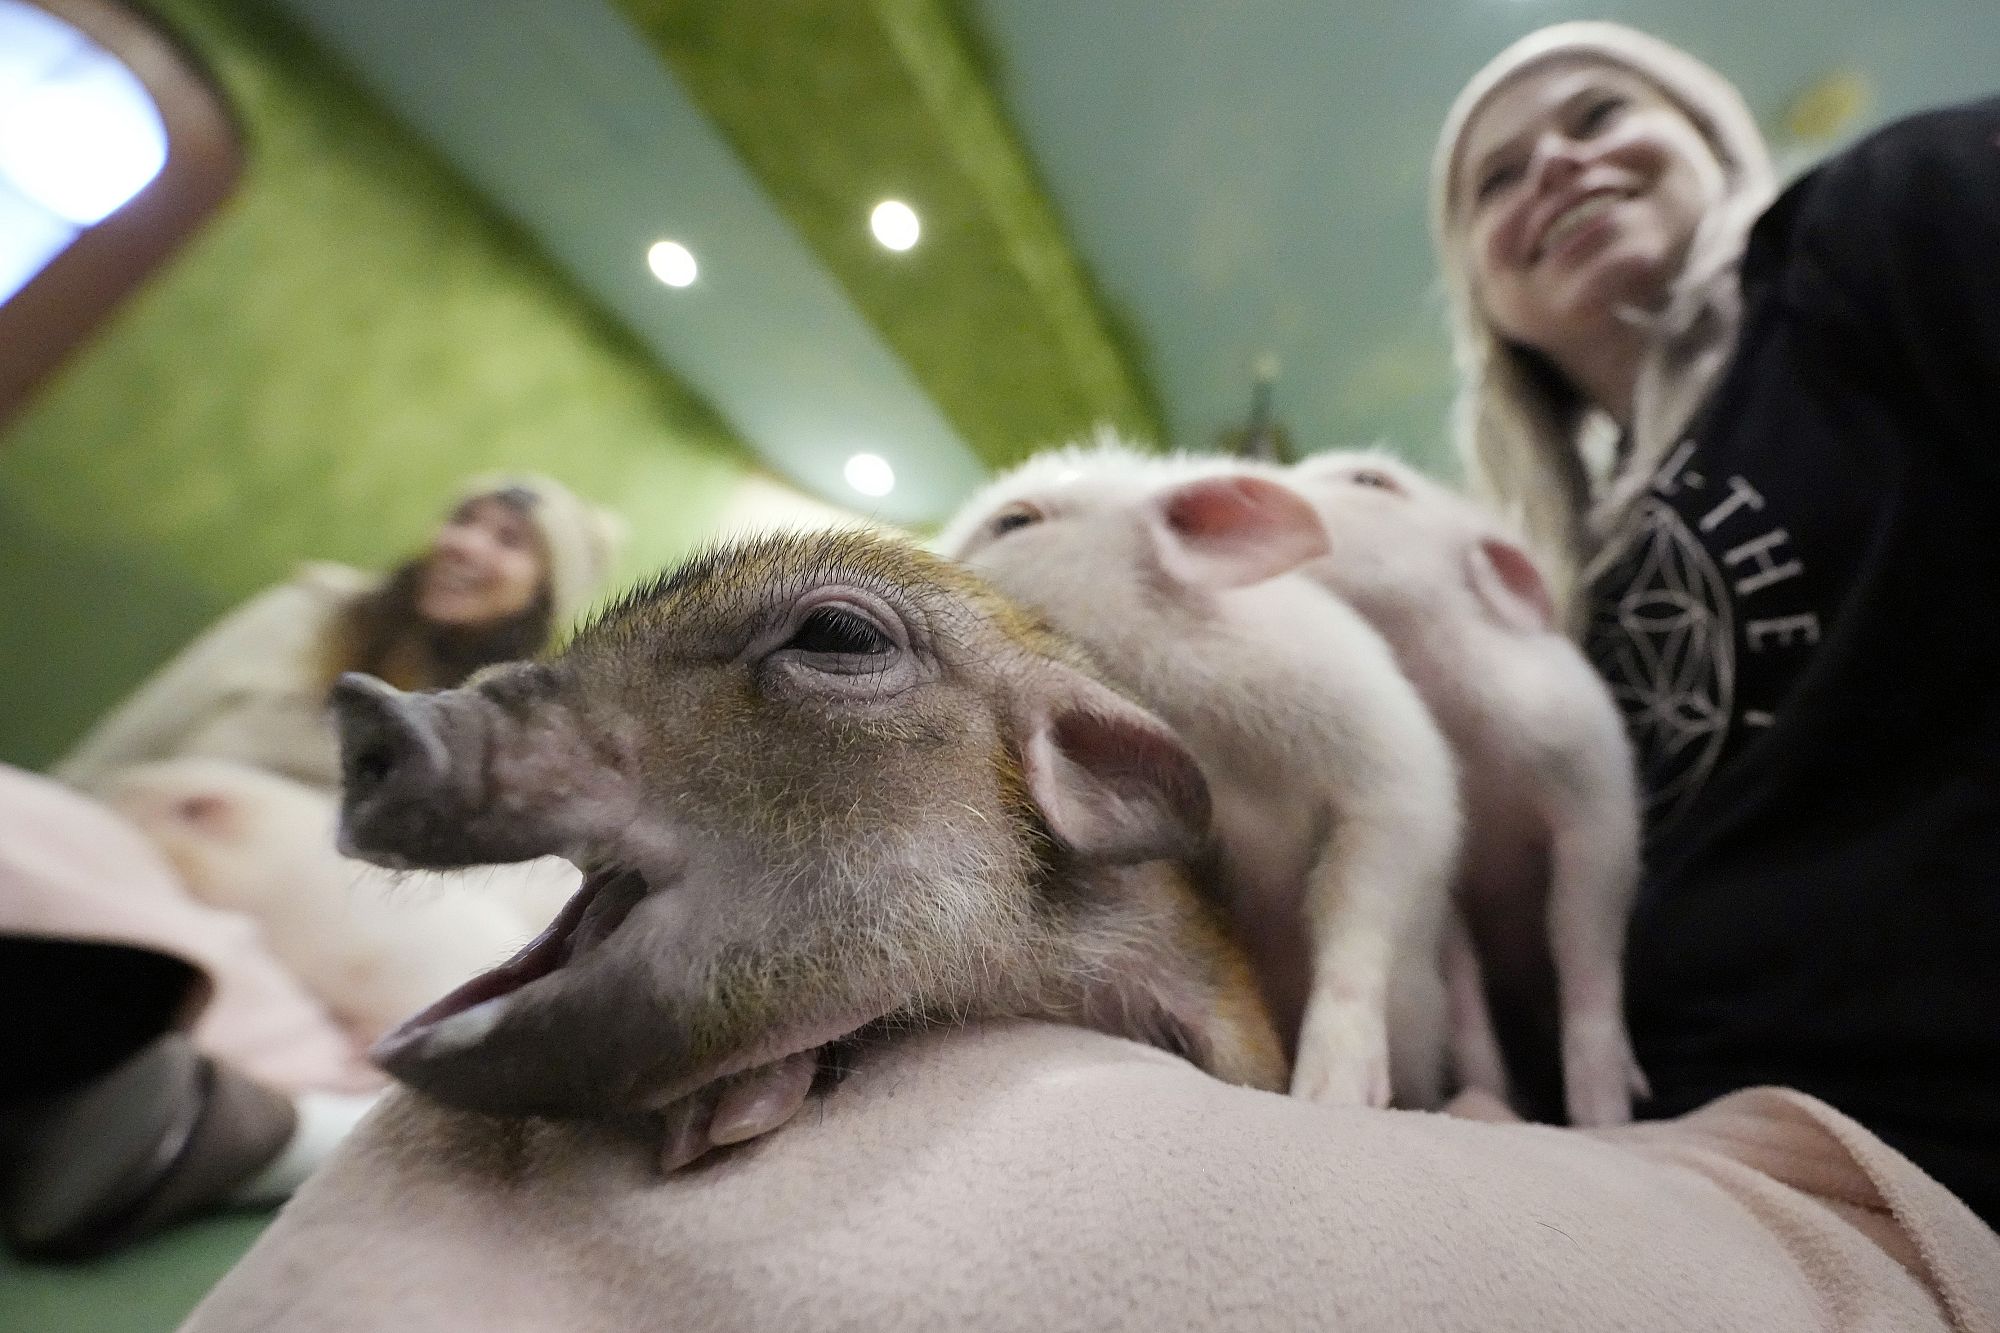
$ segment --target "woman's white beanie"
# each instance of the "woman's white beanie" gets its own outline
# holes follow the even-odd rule
[[[1630,72],[1656,86],[1705,137],[1724,173],[1725,199],[1698,232],[1674,300],[1660,322],[1669,341],[1712,314],[1728,335],[1687,353],[1700,363],[1675,369],[1666,392],[1650,394],[1643,379],[1636,411],[1639,455],[1649,457],[1679,430],[1717,372],[1734,332],[1735,310],[1729,290],[1745,233],[1771,197],[1775,177],[1767,146],[1751,112],[1734,86],[1706,64],[1658,38],[1619,24],[1577,20],[1540,29],[1508,46],[1474,75],[1455,100],[1444,122],[1431,165],[1431,223],[1451,315],[1451,332],[1461,381],[1456,421],[1459,448],[1472,480],[1528,529],[1553,559],[1569,562],[1579,554],[1585,516],[1595,498],[1571,439],[1563,439],[1523,364],[1484,315],[1473,292],[1454,187],[1465,132],[1475,114],[1500,87],[1533,68],[1558,60],[1607,64]],[[1656,367],[1651,388],[1664,382]]]
[[[1440,247],[1446,244],[1451,218],[1453,176],[1465,131],[1473,115],[1496,90],[1523,72],[1553,60],[1586,60],[1624,68],[1658,87],[1703,134],[1731,182],[1767,184],[1773,176],[1768,148],[1752,114],[1735,87],[1709,66],[1663,40],[1623,25],[1600,21],[1570,21],[1539,29],[1508,46],[1474,75],[1455,100],[1445,120],[1434,155],[1431,182],[1432,226]]]

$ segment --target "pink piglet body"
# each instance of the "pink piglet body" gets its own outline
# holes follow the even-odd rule
[[[970,501],[939,545],[1088,648],[1115,681],[1167,720],[1198,758],[1212,793],[1218,883],[1283,1035],[1294,1050],[1293,1093],[1333,1103],[1435,1105],[1442,1095],[1446,1018],[1437,952],[1459,848],[1456,782],[1448,747],[1378,633],[1297,571],[1328,549],[1316,515],[1292,491],[1266,478],[1221,476],[1204,460],[1153,458],[1108,444],[1041,455]]]
[[[1369,452],[1321,454],[1280,473],[1319,510],[1330,548],[1306,566],[1309,575],[1354,608],[1383,634],[1449,741],[1457,761],[1466,823],[1464,861],[1455,897],[1474,946],[1454,963],[1454,1046],[1462,1076],[1504,1096],[1491,1029],[1516,1037],[1514,1054],[1552,1047],[1560,1052],[1563,1109],[1573,1123],[1599,1125],[1629,1120],[1633,1096],[1646,1090],[1623,1020],[1622,941],[1638,878],[1640,829],[1632,754],[1616,706],[1596,672],[1560,630],[1545,584],[1530,556],[1483,510],[1397,460]],[[1494,1002],[1491,1017],[1468,1008],[1486,996]],[[1484,985],[1461,974],[1468,966],[1484,970]]]

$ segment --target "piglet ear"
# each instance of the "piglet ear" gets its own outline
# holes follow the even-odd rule
[[[1519,546],[1501,539],[1488,537],[1471,547],[1465,557],[1468,582],[1493,620],[1505,629],[1524,634],[1546,633],[1554,629],[1555,611],[1546,583],[1531,557]]]
[[[1210,804],[1208,788],[1196,762],[1175,733],[1154,716],[1105,687],[1078,675],[1070,688],[1032,713],[1020,749],[1026,785],[1050,832],[1066,849],[1087,860],[1117,864],[1192,857],[1204,847],[1209,834]]]
[[[1154,536],[1161,564],[1171,578],[1192,586],[1215,589],[1249,586],[1289,571],[1329,551],[1328,535],[1310,503],[1283,484],[1255,476],[1221,476],[1185,483],[1162,492],[1155,501]]]

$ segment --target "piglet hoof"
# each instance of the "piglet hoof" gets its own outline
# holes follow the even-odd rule
[[[1456,1118],[1491,1123],[1521,1123],[1522,1118],[1505,1099],[1481,1087],[1474,1086],[1465,1088],[1449,1101],[1442,1109],[1443,1114]]]
[[[1616,1015],[1568,1019],[1564,1024],[1562,1043],[1567,1112],[1571,1123],[1578,1126],[1607,1126],[1628,1123],[1632,1118],[1633,1099],[1651,1095],[1647,1081],[1631,1050],[1625,1026]]]
[[[1503,1104],[1509,1103],[1512,1095],[1511,1084],[1502,1055],[1490,1032],[1480,1038],[1454,1039],[1451,1050],[1452,1067],[1459,1088],[1464,1091],[1477,1091]]]
[[[803,1105],[817,1073],[817,1051],[808,1051],[720,1080],[673,1104],[664,1112],[660,1167],[668,1175],[699,1160],[714,1149],[766,1135],[787,1123]]]
[[[1295,1096],[1329,1105],[1388,1107],[1392,1094],[1385,1018],[1380,1011],[1356,1000],[1315,997],[1308,1005],[1301,1028],[1290,1091]]]

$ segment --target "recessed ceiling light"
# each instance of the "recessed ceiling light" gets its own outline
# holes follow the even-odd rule
[[[675,241],[663,240],[651,245],[647,257],[648,266],[659,281],[671,287],[682,288],[689,286],[696,280],[698,269],[694,256],[686,247]]]
[[[886,496],[895,486],[895,476],[891,465],[880,456],[870,453],[861,453],[848,458],[844,468],[844,476],[850,486],[860,493],[873,497]]]
[[[884,247],[896,251],[906,251],[916,244],[920,235],[920,224],[917,214],[906,204],[894,199],[881,201],[870,215],[870,226],[876,238]]]

